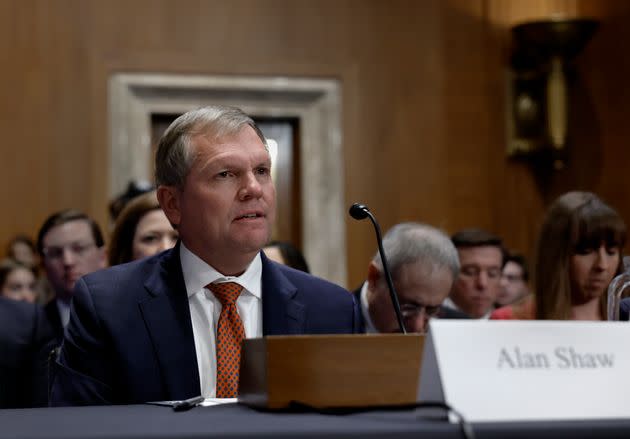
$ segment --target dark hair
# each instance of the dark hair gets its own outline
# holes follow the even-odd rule
[[[289,242],[283,241],[272,241],[265,247],[277,247],[285,261],[285,265],[307,273],[310,273],[308,265],[303,255],[294,245]]]
[[[516,264],[521,267],[522,273],[522,278],[526,283],[529,279],[529,271],[528,266],[526,260],[524,256],[518,253],[513,253],[508,251],[505,255],[504,260],[504,265],[508,263],[508,262],[512,262]]]
[[[470,228],[457,232],[451,236],[451,240],[456,248],[469,248],[487,246],[496,247],[501,251],[502,257],[502,266],[504,265],[506,258],[506,251],[503,245],[501,238],[493,234],[482,229]]]
[[[8,276],[14,271],[18,269],[24,269],[31,272],[36,278],[37,274],[36,271],[31,267],[25,265],[13,259],[5,259],[0,262],[0,291],[4,286]]]
[[[133,199],[143,194],[154,190],[154,186],[148,182],[140,181],[130,181],[125,191],[119,195],[109,203],[109,211],[112,222],[116,220],[126,205]]]
[[[31,238],[25,235],[17,235],[12,238],[9,242],[7,246],[7,256],[14,259],[14,252],[13,248],[15,244],[19,243],[23,243],[27,245],[33,252],[36,252],[36,248],[35,244]]]
[[[626,233],[626,225],[618,213],[593,193],[576,191],[567,193],[555,200],[548,210],[539,235],[535,268],[536,319],[569,320],[572,305],[571,284],[569,273],[570,256],[587,248],[597,248],[603,243],[609,247],[618,247],[621,251],[625,245]],[[606,316],[606,295],[603,294],[600,303],[601,316]],[[623,271],[623,256],[620,252],[616,275]]]
[[[159,210],[160,206],[157,199],[155,191],[151,191],[137,197],[129,202],[121,212],[115,224],[111,237],[108,252],[108,261],[111,266],[133,261],[133,242],[138,224],[144,215],[149,212],[155,210]]]
[[[100,248],[104,245],[104,239],[99,225],[92,219],[84,213],[78,210],[72,209],[67,209],[55,213],[48,217],[44,222],[39,231],[37,239],[37,250],[43,257],[43,241],[48,232],[53,228],[73,221],[84,221],[89,224],[96,246]]]

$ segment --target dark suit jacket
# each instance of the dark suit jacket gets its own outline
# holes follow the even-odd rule
[[[59,358],[57,374],[52,393],[51,405],[123,404],[162,400],[180,400],[200,395],[200,382],[188,300],[179,255],[179,245],[154,257],[114,267],[87,275],[78,281],[75,290],[70,320]],[[271,262],[262,253],[262,298],[264,335],[353,333],[358,331],[358,311],[351,294],[340,287],[302,272]]]
[[[54,299],[44,306],[44,315],[47,320],[48,324],[52,330],[56,341],[56,345],[60,346],[63,340],[64,332],[64,328],[62,324],[57,305],[56,299]]]
[[[40,355],[41,348],[52,336],[51,330],[46,324],[41,307],[22,302],[0,298],[0,408],[10,408],[46,405],[46,373],[44,360]]]
[[[44,393],[39,395],[38,399],[42,399],[42,394],[46,405],[48,405],[49,394],[51,390],[57,368],[55,366],[55,361],[57,357],[64,338],[64,327],[62,323],[57,304],[56,298],[46,304],[43,309],[44,318],[51,332],[51,336],[47,342],[43,345],[38,356],[38,361],[45,371],[45,381],[38,386],[44,388]]]

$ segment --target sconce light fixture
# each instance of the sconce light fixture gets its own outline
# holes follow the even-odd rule
[[[550,164],[557,171],[565,166],[567,156],[566,149],[568,137],[569,106],[567,74],[572,59],[581,52],[598,27],[598,23],[595,19],[576,18],[574,19],[551,19],[525,22],[512,27],[513,46],[510,59],[510,76],[508,80],[507,131],[508,136],[507,155],[511,157],[523,157],[530,158]]]

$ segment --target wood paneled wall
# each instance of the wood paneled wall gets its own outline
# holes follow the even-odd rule
[[[509,246],[531,254],[541,214],[552,197],[574,187],[596,190],[630,218],[623,173],[630,156],[624,149],[630,111],[624,86],[630,66],[624,61],[620,43],[628,38],[628,6],[615,0],[571,1],[463,0],[390,1],[370,0],[57,0],[6,0],[0,3],[0,54],[2,58],[0,116],[2,132],[0,244],[19,231],[34,235],[44,218],[53,211],[70,206],[85,210],[107,226],[108,150],[107,81],[112,72],[133,71],[214,74],[286,75],[341,78],[343,85],[343,142],[345,165],[345,200],[368,203],[385,230],[399,221],[418,220],[438,225],[450,233],[467,226],[481,226],[502,235]],[[519,20],[545,16],[557,12],[570,14],[587,13],[610,19],[578,62],[584,77],[586,103],[594,107],[582,116],[598,127],[585,138],[594,142],[586,158],[597,156],[599,160],[571,165],[564,174],[541,186],[527,165],[505,159],[505,68],[509,43],[508,27]],[[376,248],[370,225],[347,220],[349,288],[362,281],[368,262]]]

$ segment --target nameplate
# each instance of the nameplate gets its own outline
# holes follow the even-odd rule
[[[621,322],[507,321],[476,321],[432,320],[425,343],[419,388],[419,400],[424,401],[439,401],[448,403],[470,421],[477,422],[493,421],[568,420],[630,418],[630,324]]]

